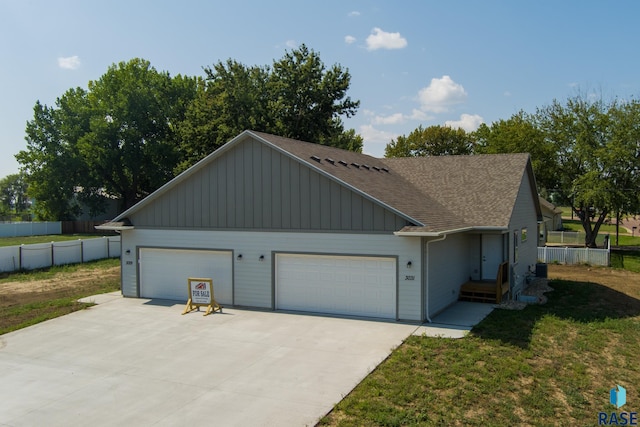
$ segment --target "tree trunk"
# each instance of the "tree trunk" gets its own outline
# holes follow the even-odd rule
[[[608,210],[603,210],[600,214],[592,229],[591,219],[587,208],[586,210],[583,206],[578,209],[574,209],[576,214],[580,220],[582,225],[585,232],[585,247],[592,248],[597,248],[596,240],[600,228],[605,219],[608,214]]]

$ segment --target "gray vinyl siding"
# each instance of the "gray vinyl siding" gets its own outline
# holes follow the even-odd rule
[[[200,169],[136,212],[131,214],[130,219],[136,227],[161,228],[284,230],[315,230],[334,231],[389,232],[398,230],[408,224],[406,220],[348,187],[323,175],[304,164],[252,139],[247,139]]]
[[[431,318],[443,309],[457,301],[460,286],[469,279],[469,234],[450,234],[445,240],[431,243],[427,251],[428,261],[427,268],[429,268],[427,289],[428,293],[426,304],[428,304],[428,313]]]
[[[136,255],[137,249],[141,247],[222,250],[233,250],[233,299],[235,305],[240,306],[273,309],[274,254],[281,252],[362,256],[376,256],[397,258],[398,262],[397,269],[398,273],[397,314],[399,320],[421,321],[421,295],[422,271],[420,253],[420,238],[398,237],[390,234],[311,233],[279,232],[168,230],[136,229],[122,231],[122,291],[124,296],[138,297],[138,269]],[[412,260],[412,266],[408,269],[407,262]],[[239,254],[243,255],[242,260],[236,260]],[[261,254],[265,257],[264,261],[260,261]],[[126,254],[127,248],[131,253]]]
[[[538,229],[537,220],[537,216],[534,197],[538,197],[530,191],[531,185],[528,175],[525,173],[522,180],[512,214],[509,227],[509,260],[513,267],[512,274],[512,289],[515,295],[522,287],[526,274],[530,271],[534,272],[537,259]],[[517,233],[518,243],[518,256],[517,263],[514,259],[514,253],[512,245],[514,244],[514,233]],[[521,242],[521,230],[526,227],[527,229],[527,242]]]

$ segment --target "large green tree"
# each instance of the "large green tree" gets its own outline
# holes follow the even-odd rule
[[[357,111],[360,101],[353,101],[347,94],[351,78],[349,71],[336,64],[327,69],[317,53],[303,45],[298,48],[286,53],[283,58],[275,62],[268,83],[270,113],[275,117],[273,132],[279,135],[311,142],[317,142],[327,145],[334,145],[334,139],[344,132],[341,117],[352,117]]]
[[[30,195],[36,199],[36,210],[41,219],[66,219],[75,217],[79,212],[78,200],[83,202],[94,212],[99,211],[106,196],[120,199],[121,209],[126,209],[173,177],[174,171],[180,160],[177,128],[196,93],[196,79],[181,76],[171,77],[167,72],[158,72],[146,60],[134,59],[110,67],[100,79],[89,82],[88,89],[72,89],[56,100],[55,108],[37,103],[34,109],[34,119],[27,123],[27,148],[16,156],[27,176],[30,187]]]
[[[274,62],[272,67],[247,66],[230,59],[205,68],[206,77],[199,84],[196,98],[187,111],[185,121],[179,126],[182,139],[181,149],[184,159],[177,171],[185,169],[216,149],[244,130],[255,130],[361,152],[363,139],[352,130],[345,130],[341,117],[352,117],[360,104],[346,95],[351,77],[348,71],[337,64],[327,69],[317,53],[303,45],[297,49],[287,52],[283,58]]]
[[[638,102],[634,100],[605,102],[602,98],[593,100],[584,96],[575,96],[562,103],[555,101],[550,105],[539,109],[536,114],[538,123],[545,136],[556,148],[558,161],[557,178],[557,193],[563,201],[571,205],[574,212],[580,220],[586,233],[585,246],[595,247],[595,240],[601,226],[607,217],[613,214],[619,218],[628,213],[635,213],[638,208],[638,172],[640,165],[638,142]]]
[[[266,86],[269,73],[268,69],[260,67],[249,67],[230,59],[225,62],[219,62],[212,66],[204,69],[207,78],[198,80],[197,95],[186,112],[185,119],[179,126],[179,132],[181,139],[180,149],[183,157],[177,171],[182,171],[207,155],[246,129],[267,131],[272,128],[273,118],[268,112],[268,95]]]
[[[423,128],[421,125],[407,136],[401,135],[396,140],[392,140],[385,148],[385,157],[405,157],[428,156],[459,155],[467,155],[473,153],[473,136],[460,128],[455,129],[447,126],[436,125]]]
[[[28,187],[24,175],[19,173],[20,174],[12,174],[0,179],[0,210],[4,214],[20,214],[27,211],[29,204],[27,193],[27,189]]]

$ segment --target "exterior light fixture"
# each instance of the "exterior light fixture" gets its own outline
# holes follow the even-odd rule
[[[411,268],[412,266],[412,261],[408,261],[406,265],[408,267],[406,268]]]
[[[264,261],[265,260],[265,256],[264,255],[260,255],[259,259],[260,261]]]
[[[243,256],[242,254],[238,254],[237,259],[238,261],[242,260]]]

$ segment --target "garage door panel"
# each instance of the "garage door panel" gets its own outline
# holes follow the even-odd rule
[[[222,304],[232,304],[232,253],[228,251],[184,250],[177,250],[154,248],[141,248],[140,253],[140,296],[144,298],[154,298],[184,301],[188,300],[187,281],[189,277],[213,278],[214,294],[217,301]]]
[[[286,254],[277,254],[276,259],[276,308],[282,309],[373,317],[396,318],[396,262],[395,258]]]

